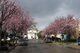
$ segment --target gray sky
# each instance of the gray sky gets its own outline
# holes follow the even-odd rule
[[[69,14],[73,15],[78,16],[80,15],[80,0],[20,0],[20,4],[22,5],[24,9],[29,11],[32,17],[33,18],[34,18],[37,23],[37,29],[38,27],[40,31],[41,30],[45,28],[45,27],[49,25],[49,23],[53,22],[56,18],[56,17],[69,15]]]

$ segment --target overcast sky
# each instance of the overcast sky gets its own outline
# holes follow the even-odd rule
[[[29,11],[31,16],[33,17],[31,18],[34,18],[37,23],[37,25],[36,25],[39,30],[41,30],[45,28],[45,27],[49,25],[49,23],[53,22],[56,18],[56,17],[69,15],[69,14],[73,15],[78,16],[80,15],[80,0],[20,0],[20,4],[22,5],[24,9]]]

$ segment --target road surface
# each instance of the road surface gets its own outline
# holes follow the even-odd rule
[[[17,47],[13,50],[8,53],[80,53],[80,50],[71,49],[66,47],[59,46],[46,44],[47,43],[42,43],[42,41],[38,40],[29,40],[28,45],[29,46],[19,46]]]
[[[9,53],[80,53],[80,50],[77,50],[64,47],[52,45],[51,46],[47,44],[43,43],[41,42],[43,41],[35,40],[31,40],[28,42],[28,46],[19,46],[14,49],[16,50],[13,50]]]

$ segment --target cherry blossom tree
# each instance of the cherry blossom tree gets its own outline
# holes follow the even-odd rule
[[[17,33],[26,33],[28,29],[33,23],[31,18],[29,17],[21,18],[20,20],[20,17],[15,16],[7,20],[3,26],[3,27],[5,30]]]
[[[45,31],[44,29],[43,32],[44,36],[46,34],[54,34],[56,37],[56,34],[61,33],[61,34],[64,33],[69,34],[69,33],[73,35],[75,32],[76,34],[76,28],[78,28],[79,20],[79,19],[74,17],[70,15],[66,17],[62,17],[57,19],[53,22],[46,28],[45,27]]]
[[[19,33],[23,32],[22,33],[27,31],[29,27],[33,24],[33,21],[31,20],[33,20],[29,14],[30,13],[26,12],[28,13],[24,12],[24,10],[18,5],[17,4],[14,0],[0,0],[0,31],[4,30],[14,32]],[[1,33],[0,32],[0,34],[1,34]]]

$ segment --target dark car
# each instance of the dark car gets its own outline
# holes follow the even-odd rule
[[[21,40],[20,38],[18,42],[19,46],[27,46],[28,44],[28,40],[22,38]]]
[[[50,37],[46,37],[45,40],[46,43],[52,43],[52,39]]]
[[[80,36],[77,41],[78,41],[78,45],[80,45]]]
[[[1,41],[0,44],[0,50],[8,50],[8,48],[9,46],[7,41]]]
[[[52,41],[55,41],[60,42],[61,40],[61,38],[56,37],[52,36]]]

